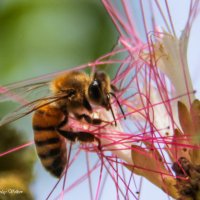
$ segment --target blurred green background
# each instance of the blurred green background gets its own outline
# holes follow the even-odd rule
[[[21,80],[46,73],[64,69],[85,63],[86,63],[111,50],[116,41],[116,33],[109,17],[100,1],[88,0],[36,0],[32,1],[26,0],[0,0],[0,74],[1,72],[0,84],[8,83]]]
[[[110,51],[117,41],[117,33],[107,13],[99,0],[36,0],[32,1],[28,0],[0,0],[0,85],[8,84],[44,74],[66,69],[89,62]],[[11,157],[11,162],[9,156],[5,156],[0,159],[0,166],[4,162],[4,167],[0,168],[0,188],[4,184],[5,180],[9,180],[8,175],[13,175],[10,179],[15,179],[16,174],[20,181],[24,180],[23,184],[28,185],[26,176],[28,178],[29,185],[35,175],[35,179],[33,187],[35,199],[42,199],[41,194],[37,194],[37,181],[41,181],[41,176],[37,172],[37,166],[33,173],[31,164],[32,165],[35,155],[33,146],[31,153],[29,148],[21,151],[21,157],[24,161],[20,161],[20,153],[16,156]],[[0,145],[0,153],[9,149],[9,142],[14,138],[15,140],[11,147],[19,145],[24,141],[32,140],[33,136],[31,128],[31,118],[30,116],[11,124],[14,129],[6,128],[0,129],[1,136]],[[0,104],[0,117],[3,117],[11,108],[13,104]],[[19,167],[16,163],[23,163],[24,166],[29,166],[30,170],[25,169],[24,173],[19,173]],[[24,199],[32,199],[30,195]],[[6,196],[11,200],[13,197]],[[52,188],[47,188],[48,192]],[[22,199],[22,195],[17,197]],[[8,166],[12,163],[12,167]],[[25,172],[29,175],[24,175]],[[39,162],[38,166],[41,167]],[[8,145],[4,145],[6,142]],[[5,183],[10,186],[9,183]]]

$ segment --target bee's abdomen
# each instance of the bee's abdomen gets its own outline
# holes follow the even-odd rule
[[[63,137],[57,133],[56,128],[62,121],[63,115],[61,111],[53,107],[49,106],[45,106],[36,111],[33,116],[33,122],[34,138],[37,152],[40,159],[44,167],[52,174],[57,177],[60,177],[66,165],[67,160],[66,151],[66,145],[64,137]]]

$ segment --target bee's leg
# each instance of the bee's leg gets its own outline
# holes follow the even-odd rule
[[[100,152],[102,149],[101,142],[99,138],[95,137],[96,142],[97,140],[98,146],[97,147]]]
[[[119,92],[120,90],[114,85],[112,84],[110,85],[112,90],[115,92]]]
[[[92,108],[89,102],[85,97],[83,100],[83,106],[91,113],[92,112]]]
[[[68,126],[64,128],[68,130],[61,130],[61,128],[67,124],[68,120],[68,114],[69,113],[65,112],[64,118],[62,122],[56,127],[56,131],[60,134],[67,139],[72,142],[76,142],[74,141],[79,140],[81,142],[94,142],[96,140],[98,144],[98,149],[101,150],[101,144],[100,139],[95,136],[92,134],[88,132],[74,132],[72,128]],[[88,123],[92,122],[93,119],[93,124],[100,124],[101,122],[97,121],[102,119],[95,119],[89,118],[91,117],[87,115],[83,115],[86,116],[87,120],[85,119]],[[84,118],[86,118],[81,115],[76,114],[78,115],[80,119]]]
[[[79,114],[75,113],[74,116],[77,118],[75,119],[82,120],[80,119],[85,119],[86,122],[90,124],[99,125],[104,121],[99,118],[92,118],[88,115],[86,114]]]
[[[92,134],[88,132],[81,132],[83,131],[77,132],[73,132],[73,130],[69,128],[69,130],[62,130],[58,129],[57,131],[64,137],[70,141],[75,142],[77,140],[81,142],[94,142],[96,140],[98,144],[98,149],[101,150],[101,143],[100,139],[96,137]]]
[[[95,136],[91,133],[87,132],[76,132],[77,136],[77,139],[81,142],[92,142],[96,141],[98,144],[98,145],[97,147],[100,152],[101,148],[101,143],[100,139]]]
[[[67,111],[63,109],[62,111],[64,116],[64,119],[59,123],[61,124],[57,125],[56,129],[59,129],[66,125],[68,122],[68,112]]]
[[[57,129],[58,133],[67,139],[72,142],[75,142],[77,138],[77,134],[70,129],[68,130],[63,130]]]

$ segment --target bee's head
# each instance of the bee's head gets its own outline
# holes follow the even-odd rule
[[[106,110],[110,110],[113,116],[114,122],[115,120],[115,125],[117,125],[114,112],[112,108],[110,100],[110,96],[113,96],[115,99],[124,117],[125,120],[126,118],[126,117],[120,103],[115,95],[111,90],[112,88],[112,91],[116,92],[120,91],[113,85],[112,86],[110,79],[106,73],[100,71],[96,71],[94,75],[88,89],[88,93],[89,99],[93,104],[104,107]]]
[[[93,76],[91,84],[89,85],[88,92],[89,99],[93,104],[101,106],[107,109],[108,110],[110,109],[109,94],[111,89],[110,86],[110,78],[104,72],[98,71],[99,72],[95,72],[94,76]]]

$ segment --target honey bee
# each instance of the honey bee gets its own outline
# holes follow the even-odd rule
[[[67,161],[67,155],[66,140],[73,142],[79,141],[80,142],[98,142],[98,149],[100,149],[100,139],[90,132],[74,131],[72,127],[68,124],[69,115],[72,115],[76,120],[83,121],[89,124],[100,125],[103,121],[102,119],[90,117],[93,112],[93,106],[99,106],[111,111],[116,126],[117,124],[116,119],[112,107],[110,97],[113,96],[118,104],[121,111],[125,118],[123,110],[115,94],[119,90],[113,85],[112,85],[109,77],[105,72],[99,71],[96,72],[91,76],[81,71],[68,71],[51,80],[49,88],[52,95],[41,98],[39,98],[31,102],[26,103],[13,113],[5,118],[0,122],[0,126],[20,118],[32,112],[34,112],[32,120],[32,126],[34,134],[34,139],[37,152],[43,166],[54,176],[59,177],[63,174]],[[24,93],[29,91],[31,92],[48,84],[48,82],[38,82],[25,87]],[[5,92],[4,96],[14,96],[8,93],[10,91],[16,91],[16,88],[21,88],[23,84],[19,84],[7,92]],[[0,95],[0,101],[4,99]]]

